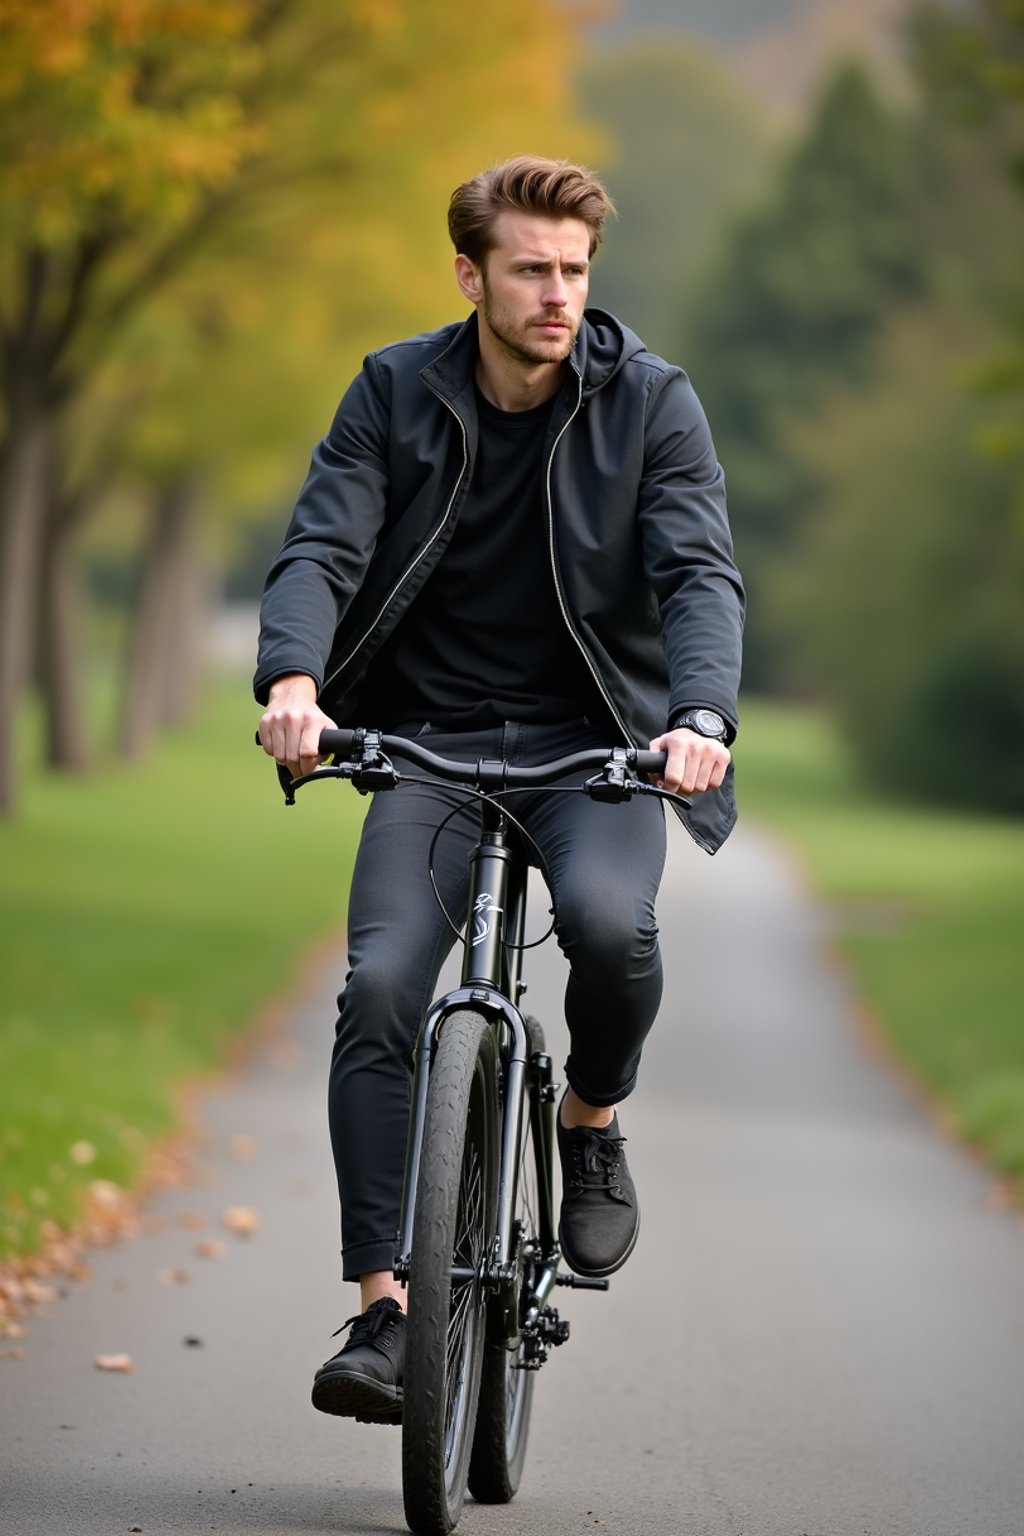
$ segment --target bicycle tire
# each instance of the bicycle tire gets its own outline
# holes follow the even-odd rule
[[[487,1342],[485,1351],[468,1485],[473,1497],[482,1503],[508,1503],[519,1488],[525,1461],[536,1371],[523,1367],[524,1348],[521,1342],[517,1350],[509,1350],[504,1344]],[[538,1195],[543,1165],[534,1141],[531,1103],[533,1089],[528,1089],[523,1101],[523,1123],[513,1219],[521,1225],[519,1294],[521,1315],[536,1278],[539,1256],[536,1250]],[[530,1057],[544,1050],[544,1035],[538,1020],[526,1018]]]
[[[419,1536],[447,1536],[459,1518],[465,1496],[479,1394],[485,1337],[485,1296],[479,1274],[493,1227],[496,1200],[498,1119],[494,1029],[484,1017],[470,1010],[459,1010],[442,1023],[428,1089],[425,1130],[417,1192],[410,1267],[402,1442],[403,1494],[407,1524]],[[452,1280],[452,1267],[477,1270],[472,1280]]]

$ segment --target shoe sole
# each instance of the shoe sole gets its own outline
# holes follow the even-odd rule
[[[596,1268],[585,1266],[575,1260],[566,1246],[560,1223],[558,1237],[562,1254],[571,1270],[576,1274],[584,1278],[604,1278],[618,1271],[626,1262],[636,1247],[640,1229],[640,1218],[638,1212],[636,1225],[627,1248],[615,1262],[602,1268]]]
[[[385,1385],[371,1378],[354,1374],[333,1372],[315,1378],[311,1396],[312,1405],[319,1411],[336,1416],[351,1417],[362,1423],[400,1424],[402,1419],[402,1388]]]

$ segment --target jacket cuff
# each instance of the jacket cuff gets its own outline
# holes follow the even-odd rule
[[[268,703],[270,687],[281,677],[300,674],[310,676],[316,685],[318,698],[322,688],[322,679],[309,668],[299,665],[288,667],[282,667],[266,673],[258,670],[253,683],[253,691],[256,702],[265,707]]]

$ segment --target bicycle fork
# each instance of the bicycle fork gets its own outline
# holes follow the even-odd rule
[[[525,920],[525,868],[517,851],[509,845],[506,819],[500,807],[487,800],[481,806],[481,838],[471,856],[471,875],[461,985],[433,1002],[420,1027],[413,1055],[414,1076],[401,1215],[394,1272],[397,1279],[408,1280],[415,1204],[424,1134],[429,1075],[438,1035],[447,1016],[465,1007],[484,1013],[505,1036],[503,1096],[496,1227],[483,1281],[498,1286],[514,1272],[513,1202],[530,1040],[521,1011],[513,1000],[520,993],[519,958]],[[555,1241],[549,1210],[543,1240],[546,1254]]]

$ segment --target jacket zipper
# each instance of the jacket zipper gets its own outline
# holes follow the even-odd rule
[[[428,540],[422,547],[395,584],[382,604],[373,620],[347,655],[324,681],[323,689],[346,668],[373,631],[399,592],[436,540],[448,521],[454,502],[462,483],[469,462],[468,445],[468,435],[463,420],[453,405],[428,384],[432,391],[450,411],[458,423],[462,437],[463,451],[463,462],[450,498],[442,518]]]
[[[579,413],[582,402],[582,375],[577,371],[578,395],[575,407],[556,437],[548,460],[546,476],[546,490],[549,536],[549,550],[555,590],[561,614],[572,638],[575,642],[601,695],[615,720],[626,742],[633,746],[632,738],[613,702],[582,640],[573,625],[563,593],[557,567],[551,477],[555,452],[565,432]]]

